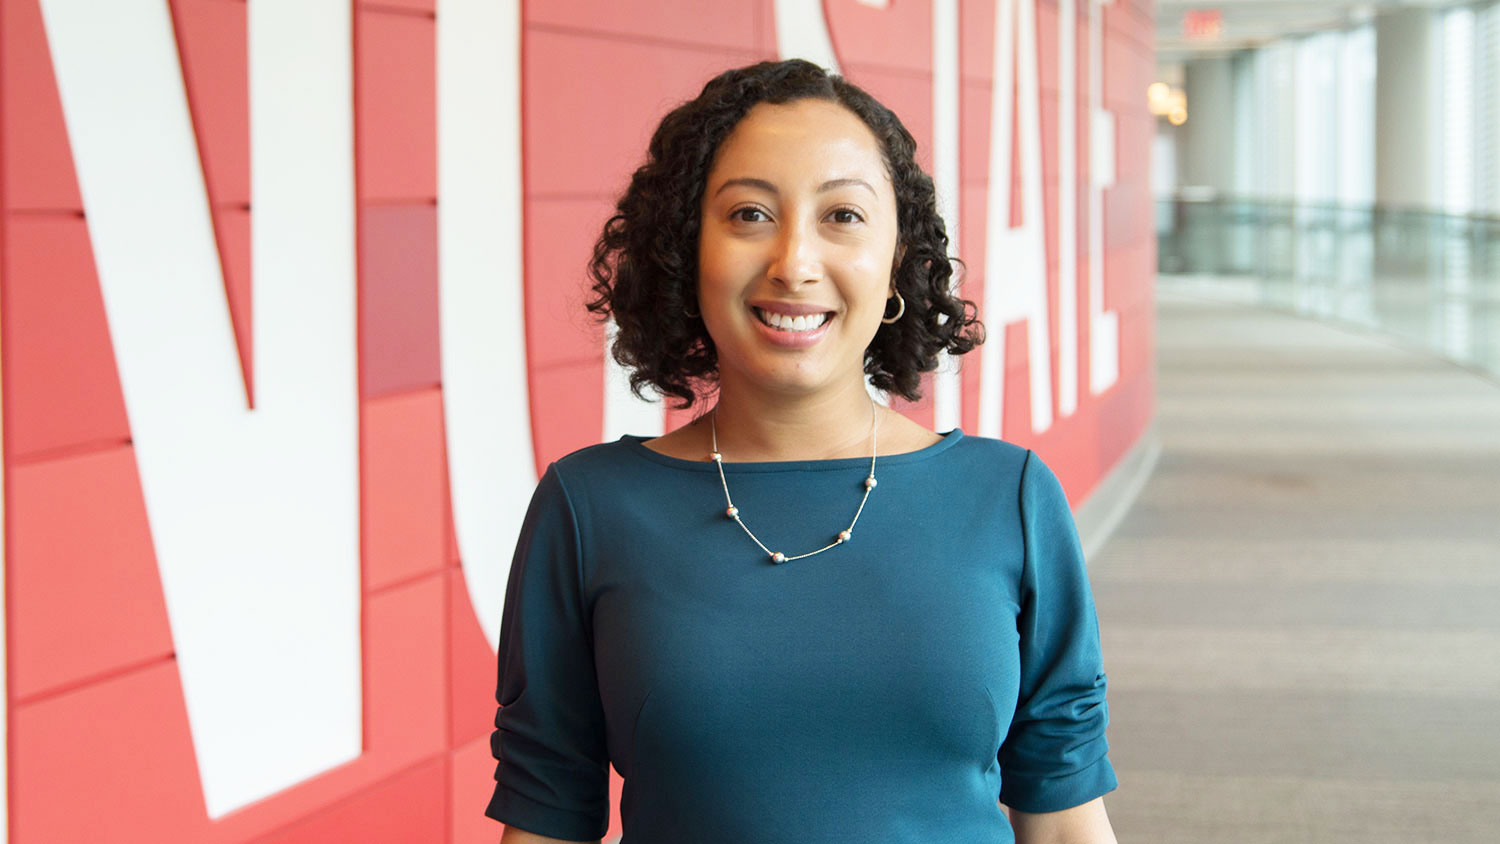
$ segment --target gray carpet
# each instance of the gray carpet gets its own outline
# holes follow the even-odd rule
[[[1376,337],[1259,309],[1161,293],[1158,310],[1160,463],[1135,505],[1090,565],[1110,683],[1112,753],[1123,787],[1105,800],[1121,844],[1304,844],[1500,843],[1500,384],[1432,357],[1395,347]]]

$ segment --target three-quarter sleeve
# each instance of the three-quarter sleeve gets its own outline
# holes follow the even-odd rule
[[[496,728],[491,737],[492,752],[497,760],[496,787],[485,814],[501,822],[540,835],[568,840],[594,840],[606,834],[609,817],[608,760],[604,719],[582,593],[582,572],[579,535],[572,505],[555,465],[540,480],[523,523],[509,574],[499,640]]]
[[[1034,813],[1058,811],[1080,805],[1113,790],[1118,784],[1107,754],[1105,728],[1108,718],[1097,619],[1080,543],[1063,489],[1053,472],[1033,453],[1028,453],[1021,480],[1020,505],[1025,557],[1022,575],[1019,619],[1020,681],[1016,712],[998,755],[1002,773],[1001,802],[1014,809]]]

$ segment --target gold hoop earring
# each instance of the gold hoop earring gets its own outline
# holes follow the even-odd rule
[[[881,322],[885,324],[892,324],[898,321],[904,314],[905,305],[904,300],[897,291],[894,295],[898,302],[898,311],[894,316],[887,318],[883,316]]]

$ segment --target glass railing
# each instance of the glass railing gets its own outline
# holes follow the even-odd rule
[[[1184,196],[1157,200],[1158,266],[1164,288],[1231,297],[1300,314],[1374,329],[1500,379],[1500,217],[1440,214],[1369,206],[1322,205],[1227,198]]]

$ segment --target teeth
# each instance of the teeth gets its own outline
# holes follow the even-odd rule
[[[793,316],[775,313],[758,308],[754,308],[755,312],[762,322],[778,330],[800,332],[816,329],[825,323],[827,314],[818,314],[803,316]]]

